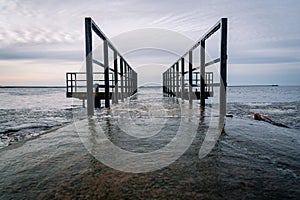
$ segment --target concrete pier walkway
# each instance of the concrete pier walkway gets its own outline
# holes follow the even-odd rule
[[[225,132],[211,153],[203,159],[198,158],[199,147],[204,137],[198,134],[190,147],[177,161],[162,169],[153,172],[133,174],[115,170],[104,165],[96,159],[87,151],[79,137],[74,123],[58,129],[23,143],[12,145],[0,151],[0,199],[155,199],[238,199],[242,198],[253,199],[297,199],[300,194],[299,186],[300,182],[299,145],[300,137],[297,131],[274,127],[267,124],[233,118],[227,120]],[[79,123],[87,123],[89,120],[84,120]]]

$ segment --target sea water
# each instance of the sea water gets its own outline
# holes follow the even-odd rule
[[[0,144],[0,148],[4,147],[10,144],[30,138],[50,129],[72,122],[74,119],[74,112],[82,109],[82,100],[66,98],[65,92],[65,88],[0,88],[0,136],[1,140]],[[296,86],[283,86],[279,87],[228,87],[227,92],[227,113],[231,114],[238,117],[251,119],[254,113],[258,112],[269,117],[277,122],[285,124],[292,128],[300,130],[300,87]],[[149,105],[147,94],[157,95],[156,99],[162,97],[161,88],[142,88],[144,103]],[[152,106],[155,106],[155,102],[151,102]]]
[[[0,88],[0,136],[1,140],[0,144],[0,148],[38,135],[44,131],[72,122],[73,118],[73,111],[82,108],[82,102],[79,100],[66,98],[65,89],[63,88]]]
[[[227,118],[225,129],[212,150],[206,157],[199,159],[198,152],[203,142],[210,118],[208,114],[200,115],[195,115],[197,126],[196,135],[192,143],[182,156],[173,163],[157,171],[135,175],[112,169],[105,166],[93,156],[98,149],[99,145],[91,149],[87,141],[97,142],[92,134],[80,135],[80,124],[88,133],[96,127],[92,124],[98,123],[111,141],[125,151],[137,153],[147,153],[159,150],[178,137],[174,134],[178,131],[182,113],[178,113],[178,102],[172,98],[163,96],[160,88],[141,88],[136,97],[114,106],[109,112],[104,109],[96,110],[95,117],[87,122],[77,119],[87,111],[82,106],[82,101],[65,99],[65,89],[1,89],[1,123],[2,137],[12,138],[16,135],[27,135],[31,131],[38,134],[42,130],[50,129],[71,122],[78,123],[74,129],[74,123],[27,142],[19,146],[15,144],[2,148],[0,158],[0,180],[0,198],[26,198],[30,199],[77,198],[101,197],[110,199],[123,198],[170,198],[239,199],[243,198],[256,199],[297,199],[300,194],[299,186],[300,182],[300,132],[299,123],[300,87],[228,87],[227,94],[227,113],[232,114],[232,118]],[[268,123],[253,120],[252,116],[254,112],[258,112],[269,117],[275,121],[288,125],[290,128],[277,127]],[[108,158],[114,158],[111,151],[102,154]],[[194,102],[193,109],[197,110],[198,103]],[[128,130],[141,130],[147,131],[128,132]],[[160,161],[165,158],[160,156]]]
[[[293,129],[300,130],[300,87],[298,86],[282,86],[278,87],[229,87],[227,92],[228,98],[227,110],[235,116],[243,118],[247,118],[251,119],[254,113],[257,112],[268,117],[277,122],[285,124]]]

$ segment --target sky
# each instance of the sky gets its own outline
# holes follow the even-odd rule
[[[208,1],[198,0],[154,0],[150,1],[138,0],[116,0],[112,1],[52,0],[47,1],[23,0],[0,0],[0,85],[65,85],[65,73],[82,70],[84,66],[84,18],[90,16],[120,51],[133,68],[139,73],[139,84],[154,83],[161,83],[161,73],[177,60],[196,41],[212,26],[223,17],[227,17],[229,22],[228,29],[228,85],[265,84],[300,85],[300,26],[298,21],[300,17],[300,1],[296,0],[262,0],[212,0]],[[213,59],[217,55],[216,50],[218,36],[211,41],[212,47],[207,54]]]

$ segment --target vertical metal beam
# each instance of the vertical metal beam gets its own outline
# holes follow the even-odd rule
[[[73,93],[74,92],[73,89],[73,75],[71,73],[71,92]]]
[[[172,96],[172,76],[171,78],[172,67],[168,70],[169,72],[169,96]]]
[[[181,59],[181,99],[184,100],[185,85],[184,75],[185,67],[185,62],[184,64],[185,60],[183,56]]]
[[[176,76],[175,67],[175,63],[172,68],[172,82],[173,80],[172,84],[173,88],[172,86],[172,95],[175,96],[176,94]]]
[[[121,82],[121,100],[123,103],[124,99],[124,62],[122,56],[120,59],[120,68]]]
[[[162,77],[163,81],[162,79],[163,85],[163,96],[165,92],[165,72],[164,74],[163,72]]]
[[[129,97],[128,96],[128,69],[127,71],[128,67],[127,69],[127,64],[128,63],[124,62],[124,72],[125,86],[125,93],[124,91],[125,95],[125,98]]]
[[[169,77],[168,70],[166,72],[166,92],[167,96],[169,96],[168,93],[169,87],[169,83],[168,80],[169,82]]]
[[[200,105],[203,109],[205,106],[205,40],[201,40],[200,45]]]
[[[75,72],[74,76],[75,80],[75,92],[77,92],[77,74]]]
[[[227,79],[227,18],[222,18],[220,24],[221,22],[221,46],[220,59],[221,57],[220,64],[220,116],[223,117],[226,115],[226,99]]]
[[[119,88],[118,83],[118,64],[117,53],[118,52],[114,51],[114,86],[115,84],[114,91],[115,91],[114,96],[114,103],[118,104],[119,95],[118,86]]]
[[[172,84],[172,66],[169,71],[170,85],[170,95],[172,98],[172,91],[173,93],[172,89],[173,91]]]
[[[172,98],[173,96],[173,66],[171,66],[170,71],[170,94]]]
[[[101,100],[98,95],[99,95],[99,85],[97,84],[95,88],[95,94],[94,92],[95,96],[94,94],[95,103],[93,104],[95,104],[95,108],[100,108],[101,106]]]
[[[166,87],[166,93],[168,97],[168,71],[167,69],[165,73]]]
[[[132,75],[131,77],[132,73],[131,75],[131,69],[132,68],[128,67],[128,96],[131,96],[132,92],[131,94],[132,88]]]
[[[189,104],[192,104],[192,97],[193,99],[192,91],[193,93],[192,88],[193,88],[192,85],[193,84],[192,81],[193,76],[192,78],[193,71],[192,73],[193,63],[193,53],[191,49],[189,52]]]
[[[105,108],[109,108],[110,106],[110,94],[109,77],[109,70],[108,53],[108,41],[106,40],[102,41],[104,42],[104,70],[105,92]]]
[[[68,94],[69,90],[69,88],[68,81],[69,83],[68,79],[69,73],[66,73],[66,91]]]
[[[92,59],[93,61],[92,48],[92,23],[91,18],[85,18],[85,37],[86,57],[86,67],[87,95],[87,115],[89,116],[93,116],[94,114],[94,104],[93,85],[93,66]]]
[[[164,72],[164,92],[166,95],[167,89],[167,76],[166,78],[167,72]]]
[[[168,69],[167,72],[167,95],[170,96],[170,69]]]
[[[170,68],[168,72],[169,74],[169,96],[173,96],[171,95],[172,91],[172,82],[171,73],[172,69]]]
[[[133,70],[134,74],[134,89],[133,93],[135,94],[137,91],[137,73],[134,71]]]
[[[177,62],[175,66],[176,66],[176,98],[179,98],[179,63]]]

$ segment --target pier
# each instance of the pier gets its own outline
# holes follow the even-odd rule
[[[67,97],[72,97],[82,99],[87,99],[87,112],[88,116],[94,116],[94,108],[100,108],[102,98],[105,102],[105,108],[109,108],[112,99],[112,103],[118,103],[119,100],[124,101],[124,99],[136,93],[137,91],[137,74],[128,63],[117,49],[113,45],[92,19],[88,17],[89,18],[85,18],[85,40],[86,72],[75,72],[66,74],[66,79]],[[97,60],[93,55],[93,33],[95,34],[96,38],[101,40],[103,44],[103,60]],[[102,68],[102,72],[94,72],[94,64],[98,67]],[[109,63],[109,56],[113,56],[113,64]],[[113,55],[109,55],[109,49],[112,54]]]
[[[85,34],[86,72],[70,72],[66,74],[66,84],[67,92],[66,96],[69,98],[78,98],[83,100],[87,99],[87,112],[88,116],[94,116],[94,108],[101,108],[101,100],[104,100],[105,108],[109,108],[111,103],[115,104],[135,94],[138,88],[138,75],[108,38],[90,17],[85,18]],[[219,86],[219,112],[220,116],[226,116],[226,98],[227,76],[227,18],[222,18],[205,34],[183,55],[162,74],[163,95],[167,96],[187,100],[191,106],[194,100],[199,100],[201,108],[205,108],[205,100],[215,96],[214,88]],[[207,48],[206,41],[219,31],[220,32],[219,51],[219,57],[207,62],[206,60]],[[98,60],[94,58],[93,47],[93,41],[96,39],[101,39],[103,46],[103,60]],[[196,50],[200,50],[200,65],[197,67],[193,60]],[[218,64],[219,62],[219,74],[206,70],[207,67]],[[94,72],[95,66],[102,68],[101,72]],[[215,82],[215,77],[219,77],[219,81]],[[109,62],[111,57],[113,57],[113,61]],[[93,34],[97,37],[94,39]]]
[[[214,96],[214,87],[220,87],[219,94],[220,116],[226,116],[226,98],[227,76],[227,18],[223,18],[213,26],[206,34],[202,36],[200,40],[194,45],[183,55],[163,73],[163,92],[166,96],[170,96],[187,100],[192,104],[193,100],[200,100],[200,104],[203,109],[205,106],[205,100],[209,98]],[[217,31],[221,31],[220,42],[220,56],[210,61],[206,62],[205,58],[206,56],[206,40],[213,36]],[[220,63],[219,67],[220,77],[218,83],[214,84],[214,76],[213,72],[206,72],[206,67],[216,64],[216,63]],[[200,66],[195,66],[193,60],[194,51],[198,48],[200,49]],[[188,65],[188,69],[186,69],[186,65]]]

